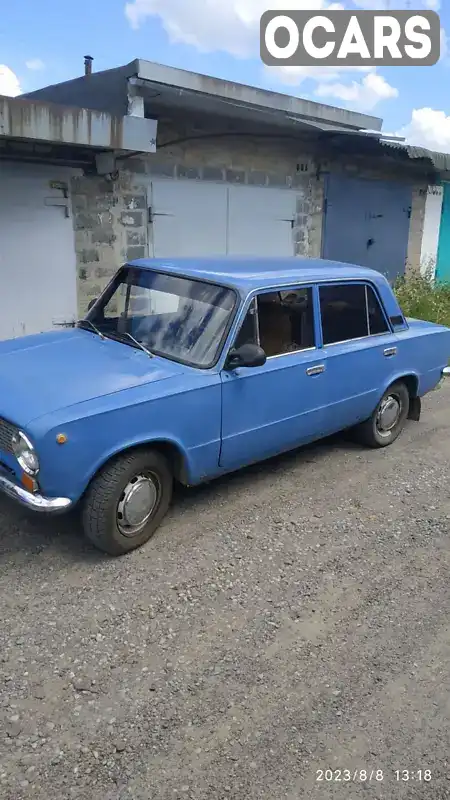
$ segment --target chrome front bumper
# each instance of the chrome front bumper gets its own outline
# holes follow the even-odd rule
[[[2,474],[0,474],[0,492],[18,502],[33,511],[57,514],[68,510],[72,505],[72,501],[68,498],[59,497],[57,498],[46,498],[41,495],[32,493],[20,486],[14,483]]]

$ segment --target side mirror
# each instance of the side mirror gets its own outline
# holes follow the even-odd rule
[[[87,310],[90,311],[93,306],[94,306],[97,301],[98,298],[94,298],[89,302]]]
[[[267,357],[263,349],[259,346],[253,343],[247,343],[236,349],[232,349],[229,354],[225,366],[226,369],[234,369],[240,367],[255,367],[262,366],[266,363]]]

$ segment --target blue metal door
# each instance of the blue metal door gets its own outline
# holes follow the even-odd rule
[[[391,281],[404,273],[407,254],[412,197],[411,188],[408,184],[392,181],[384,181],[360,179],[337,174],[327,176],[325,191],[324,228],[322,253],[324,258],[357,264],[375,269],[383,274]]]
[[[222,372],[222,442],[220,466],[230,470],[267,458],[320,437],[323,431],[323,420],[326,389],[326,362],[320,349],[313,348],[300,352],[286,354],[269,358],[263,367],[243,368]]]

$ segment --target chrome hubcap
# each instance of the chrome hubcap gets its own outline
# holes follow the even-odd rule
[[[120,532],[127,537],[135,536],[141,532],[150,518],[156,506],[159,495],[159,485],[155,477],[151,475],[138,475],[131,480],[125,488],[118,504],[116,516],[117,526]]]
[[[398,422],[401,412],[401,404],[398,398],[394,395],[390,395],[383,400],[383,401],[378,412],[376,421],[377,429],[380,435],[389,435],[392,430]]]

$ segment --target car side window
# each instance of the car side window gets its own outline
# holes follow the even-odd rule
[[[323,339],[324,345],[363,337],[368,335],[368,327],[365,285],[336,284],[327,286],[320,286],[319,292]]]
[[[325,345],[361,338],[372,335],[388,332],[389,328],[378,299],[373,289],[363,284],[336,284],[320,287],[319,291],[323,339]]]
[[[368,286],[366,287],[367,295],[367,302],[369,322],[369,329],[370,335],[374,335],[391,332],[379,300],[372,287]]]
[[[284,291],[265,293],[260,294],[257,299],[258,307],[258,318],[259,342],[268,357],[306,349],[315,346],[313,296],[312,289],[308,287]]]
[[[261,346],[268,357],[285,354],[290,352],[307,349],[315,346],[313,295],[311,287],[292,289],[260,294],[257,298],[256,304],[252,303],[245,317],[233,346],[237,348],[247,343],[255,343]]]

